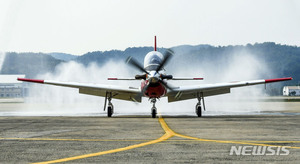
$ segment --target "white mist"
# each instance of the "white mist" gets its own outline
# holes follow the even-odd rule
[[[245,51],[235,53],[233,58],[227,60],[225,66],[217,70],[213,61],[202,65],[192,66],[187,65],[185,68],[176,68],[176,70],[166,70],[166,73],[171,73],[175,76],[198,77],[204,77],[204,81],[169,81],[169,83],[175,86],[182,85],[194,85],[208,83],[213,83],[260,79],[265,76],[272,74],[262,60],[257,59],[251,54]],[[107,115],[103,110],[104,98],[100,97],[79,94],[78,89],[43,85],[37,84],[33,84],[29,97],[25,102],[40,104],[37,108],[26,110],[32,110],[43,115]],[[90,83],[98,83],[116,85],[140,87],[140,81],[108,81],[107,77],[133,77],[141,72],[134,71],[124,62],[118,62],[110,61],[101,66],[92,63],[86,67],[84,65],[74,62],[63,63],[59,65],[54,73],[49,73],[37,76],[37,78],[51,80]],[[232,89],[230,94],[209,97],[205,98],[207,112],[203,113],[209,115],[230,114],[234,113],[238,114],[246,112],[255,112],[260,111],[260,102],[256,99],[264,95],[264,85],[260,86],[253,86],[249,87]],[[167,98],[161,98],[156,104],[159,112],[163,114],[172,115],[195,115],[195,106],[198,100],[196,99],[171,103],[167,103]],[[115,115],[123,115],[134,114],[143,115],[145,114],[150,116],[150,110],[152,105],[147,98],[143,98],[142,104],[114,99],[112,100],[115,110]]]

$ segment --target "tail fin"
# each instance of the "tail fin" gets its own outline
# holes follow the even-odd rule
[[[157,50],[156,37],[155,35],[154,42],[154,51],[158,51]]]

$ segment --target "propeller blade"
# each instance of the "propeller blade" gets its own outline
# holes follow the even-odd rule
[[[149,74],[136,60],[132,57],[131,56],[127,58],[126,63],[129,63],[130,64],[141,71],[147,74]]]
[[[142,92],[142,96],[144,96],[145,91],[148,89],[149,85],[147,85],[143,88]]]
[[[174,53],[171,49],[167,49],[164,55],[164,59],[163,60],[157,68],[156,71],[157,72],[162,69],[167,62],[168,62],[170,58]]]

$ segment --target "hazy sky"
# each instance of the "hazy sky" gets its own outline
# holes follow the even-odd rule
[[[277,43],[300,46],[300,1],[294,0],[209,0],[205,1],[197,0],[80,0],[0,0],[0,51],[35,52],[62,52],[80,55],[90,51],[118,49],[123,50],[128,47],[141,46],[153,46],[153,37],[157,34],[159,47],[170,47],[178,45],[187,44],[195,45],[202,44],[223,45],[242,44],[271,41]]]

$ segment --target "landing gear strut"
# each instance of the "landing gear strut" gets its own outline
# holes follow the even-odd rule
[[[202,112],[201,101],[202,99],[204,111],[205,111],[205,106],[203,92],[199,93],[197,93],[197,95],[198,103],[196,104],[195,111],[198,117],[202,117]]]
[[[107,100],[108,100],[107,115],[109,117],[111,117],[114,111],[114,108],[112,102],[111,104],[112,97],[112,93],[110,92],[106,92],[105,100],[104,107],[104,111],[105,111]]]
[[[153,102],[153,107],[151,108],[151,112],[152,118],[156,118],[157,110],[156,106],[155,108],[156,98],[152,98],[151,101],[152,104]]]

